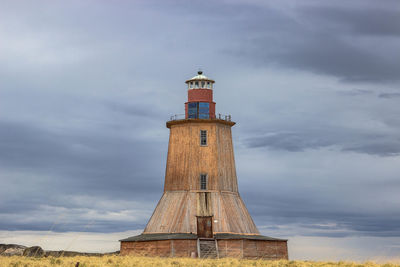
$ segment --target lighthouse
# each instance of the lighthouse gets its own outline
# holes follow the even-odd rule
[[[187,99],[184,117],[173,116],[165,125],[170,131],[164,188],[164,192],[142,234],[121,240],[120,254],[125,255],[158,256],[167,257],[193,257],[208,258],[231,257],[245,258],[288,259],[287,240],[264,236],[260,234],[245,205],[239,194],[234,155],[231,129],[235,124],[229,115],[216,114],[216,104],[213,99],[213,93],[215,81],[207,77],[200,70],[196,76],[186,81],[187,89]]]

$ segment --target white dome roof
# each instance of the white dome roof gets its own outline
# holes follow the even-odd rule
[[[215,81],[205,76],[202,71],[198,71],[198,75],[197,75],[186,81],[186,83],[193,81],[203,80],[204,82],[204,80],[209,81],[213,83],[215,82]]]

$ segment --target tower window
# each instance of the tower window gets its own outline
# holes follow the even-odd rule
[[[209,111],[210,109],[210,104],[206,102],[189,102],[188,105],[188,117],[190,118],[209,119],[210,117]]]
[[[207,190],[207,174],[200,174],[200,189],[203,190]]]
[[[198,102],[190,102],[192,103],[188,103],[188,117],[191,118],[197,118],[198,116]]]
[[[208,119],[209,117],[209,103],[205,102],[199,102],[198,107],[199,107],[198,118],[203,119]]]
[[[200,130],[200,145],[203,146],[207,146],[207,130]]]

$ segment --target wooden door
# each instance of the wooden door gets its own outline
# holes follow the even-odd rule
[[[197,234],[199,238],[213,238],[212,221],[212,216],[197,216]]]

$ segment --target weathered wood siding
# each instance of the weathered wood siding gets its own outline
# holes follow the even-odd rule
[[[148,256],[155,257],[190,257],[192,252],[197,253],[197,240],[160,240],[156,241],[129,242],[121,242],[120,255]]]
[[[239,194],[232,192],[225,192],[215,191],[206,193],[194,191],[165,191],[143,233],[197,233],[197,225],[196,216],[213,216],[213,220],[217,220],[217,222],[213,222],[213,233],[232,233],[255,234],[259,233]],[[207,198],[207,205],[204,203]]]
[[[169,124],[170,136],[166,171],[164,193],[143,233],[197,233],[197,225],[196,216],[213,216],[213,233],[228,233],[259,234],[259,233],[238,192],[233,146],[232,142],[231,127],[234,123],[215,120],[198,120],[194,122],[189,120]],[[200,174],[207,174],[208,185],[206,190],[200,190]],[[207,130],[207,146],[200,146],[200,130]]]
[[[177,190],[200,190],[200,185],[199,178],[201,173],[208,174],[208,190],[215,190],[238,192],[234,155],[231,132],[231,126],[229,125],[210,120],[209,122],[197,123],[190,122],[183,124],[178,124],[170,126],[170,135],[164,191]],[[207,146],[200,146],[200,130],[207,130],[207,135],[208,142]]]
[[[220,258],[225,257],[243,258],[252,259],[269,259],[273,260],[278,259],[288,259],[287,241],[277,241],[255,240],[239,239],[237,240],[218,240],[218,250]]]
[[[263,240],[231,239],[217,240],[218,244],[218,250],[220,258],[227,257],[254,259],[269,259],[273,260],[278,259],[288,259],[287,242],[285,241],[269,241]],[[123,255],[148,256],[153,257],[190,257],[193,252],[197,254],[197,240],[160,240],[156,241],[147,241],[135,242],[129,241],[125,242],[121,242],[120,254]]]

